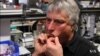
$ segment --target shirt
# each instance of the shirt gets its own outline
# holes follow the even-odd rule
[[[63,56],[100,56],[100,54],[95,46],[89,41],[84,38],[81,37],[77,34],[76,34],[70,44],[65,46],[64,48],[63,46]]]

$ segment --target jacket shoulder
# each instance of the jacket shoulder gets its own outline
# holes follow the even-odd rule
[[[92,43],[88,40],[84,38],[80,38],[78,44],[78,48],[76,50],[77,56],[100,56],[96,46],[92,45],[94,44]]]

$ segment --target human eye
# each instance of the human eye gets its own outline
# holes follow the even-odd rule
[[[48,23],[52,21],[50,20],[52,19],[48,18],[46,20]]]
[[[45,19],[48,21],[51,21],[51,19],[49,18]]]
[[[56,25],[57,24],[62,24],[66,22],[62,20],[61,20],[55,20]]]

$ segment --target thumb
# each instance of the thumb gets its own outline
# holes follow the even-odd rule
[[[55,37],[55,41],[56,45],[61,45],[59,41],[59,38],[57,37]]]

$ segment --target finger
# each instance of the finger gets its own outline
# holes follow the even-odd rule
[[[55,37],[55,41],[56,45],[60,45],[59,38],[57,37]]]
[[[37,47],[45,45],[44,44],[44,42],[43,44],[39,38],[37,39],[36,39],[34,44],[36,48]]]
[[[34,43],[36,45],[40,45],[40,43],[42,43],[41,39],[42,41],[41,35],[42,34],[38,35],[38,36],[39,37],[35,38]]]
[[[47,44],[51,44],[49,45],[54,44],[55,44],[55,42],[54,38],[50,38],[47,40]]]
[[[40,43],[45,44],[47,39],[47,38],[46,34],[41,33],[43,34],[39,35],[38,40]]]

